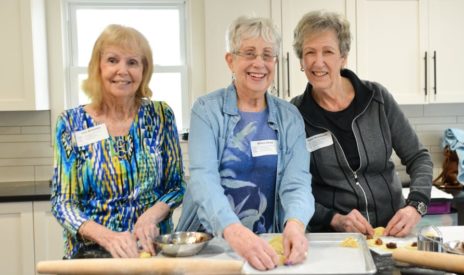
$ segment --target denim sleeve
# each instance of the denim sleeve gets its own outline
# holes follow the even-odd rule
[[[287,138],[288,151],[286,153],[281,185],[279,191],[279,195],[281,199],[282,206],[285,212],[284,221],[290,218],[296,218],[307,225],[315,210],[314,199],[311,189],[311,175],[309,171],[310,154],[306,148],[305,139],[304,123],[299,113],[290,121],[294,121],[288,131],[284,134]]]
[[[188,185],[193,201],[198,207],[197,215],[200,221],[207,230],[218,236],[222,236],[224,228],[231,224],[241,222],[233,211],[228,201],[220,182],[219,167],[219,146],[224,146],[224,138],[220,136],[220,124],[224,122],[224,117],[220,115],[211,113],[207,105],[208,101],[199,100],[194,105],[192,109],[190,126],[189,141],[190,175],[190,181]]]

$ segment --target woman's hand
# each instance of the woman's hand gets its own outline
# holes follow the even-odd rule
[[[149,252],[153,255],[157,254],[156,253],[154,243],[155,238],[160,234],[159,230],[158,223],[164,219],[167,215],[169,213],[170,207],[166,204],[162,202],[158,202],[153,206],[146,211],[138,218],[136,223],[134,226],[134,230],[133,232],[140,245],[142,246],[142,251]]]
[[[384,234],[388,236],[403,237],[408,235],[420,220],[421,216],[413,206],[407,206],[398,210],[392,218],[387,225],[385,229]]]
[[[224,229],[224,238],[236,253],[237,253],[246,260],[250,265],[259,270],[267,270],[274,269],[279,264],[279,258],[277,254],[269,244],[240,223],[235,223],[228,226]]]
[[[331,225],[334,230],[340,232],[359,232],[365,235],[374,236],[374,230],[370,224],[358,210],[354,209],[348,214],[346,215],[339,214],[335,214],[331,222]]]
[[[115,258],[135,258],[139,257],[139,255],[135,236],[129,232],[115,232],[93,221],[86,221],[79,227],[78,233],[85,239],[95,242],[101,246],[111,254]]]
[[[283,232],[283,241],[285,261],[285,265],[290,265],[299,263],[303,262],[306,258],[308,249],[308,243],[307,239],[305,235],[305,228],[303,223],[296,220],[291,219],[286,222],[286,226]]]
[[[134,231],[133,232],[140,245],[142,246],[142,250],[151,253],[151,255],[155,255],[156,253],[154,246],[154,242],[155,238],[159,235],[159,228],[157,225],[156,221],[151,213],[147,211],[139,217],[134,227]]]
[[[116,232],[109,230],[112,233],[106,233],[106,236],[103,237],[104,241],[100,241],[100,245],[101,245],[109,252],[110,252],[113,258],[138,258],[139,254],[136,239],[134,235],[129,232]]]

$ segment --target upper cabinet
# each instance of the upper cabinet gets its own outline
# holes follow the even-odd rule
[[[464,1],[460,0],[429,0],[428,10],[429,16],[429,42],[428,53],[432,58],[429,62],[429,70],[430,74],[428,87],[430,87],[429,93],[431,102],[444,103],[449,103],[464,102],[464,86],[462,82],[464,69],[460,66],[464,63],[464,36],[463,32],[464,26],[464,18],[463,14],[464,8]]]
[[[463,70],[460,66],[464,60],[464,55],[460,54],[464,45],[464,36],[459,31],[464,25],[464,17],[460,14],[464,9],[464,0],[404,0],[400,1],[384,0],[357,0],[357,72],[361,78],[379,82],[389,90],[400,104],[416,104],[433,103],[464,102],[464,89],[459,81]]]
[[[49,108],[48,75],[46,37],[46,26],[44,0],[2,0],[0,3],[0,32],[2,39],[0,57],[3,65],[0,68],[0,111],[11,110],[44,110]]]
[[[294,28],[304,13],[314,10],[323,9],[344,14],[350,22],[353,39],[347,67],[359,74],[359,78],[378,82],[386,87],[400,104],[416,104],[464,102],[464,89],[461,83],[462,67],[464,56],[461,52],[464,47],[464,36],[459,32],[464,26],[464,16],[460,15],[464,8],[464,1],[460,0],[321,0],[241,0],[237,1],[219,0],[205,0],[206,81],[207,91],[223,87],[231,82],[231,74],[224,60],[225,46],[224,40],[226,28],[238,15],[254,15],[270,17],[281,31],[283,39],[275,80],[278,97],[289,99],[304,92],[307,81],[305,74],[300,71],[300,65],[292,46]]]
[[[352,35],[352,45],[350,53],[348,57],[348,63],[347,67],[356,71],[355,33],[353,28],[355,21],[355,0],[309,0],[281,0],[277,10],[281,11],[279,24],[283,27],[281,31],[283,40],[282,51],[280,61],[281,81],[279,81],[280,91],[280,97],[290,100],[294,97],[303,93],[308,82],[305,73],[300,70],[301,67],[300,62],[295,53],[293,47],[293,39],[294,29],[303,15],[310,11],[319,10],[323,10],[335,12],[345,15],[350,22]]]
[[[225,60],[226,46],[225,44],[226,30],[233,20],[242,15],[253,15],[271,18],[271,0],[204,0],[205,26],[205,53],[206,75],[206,92],[210,92],[214,90],[228,86],[231,82],[232,74],[229,69]]]
[[[292,45],[293,41],[293,31],[297,23],[304,14],[310,11],[320,9],[324,9],[341,13],[346,15],[350,18],[354,18],[355,0],[330,0],[332,1],[320,0],[239,0],[232,1],[226,0],[204,0],[205,20],[206,86],[208,92],[220,88],[224,87],[230,83],[232,75],[228,68],[224,58],[225,54],[225,37],[227,26],[236,18],[241,15],[249,15],[267,17],[272,19],[279,30],[282,34],[282,49],[279,56],[274,83],[277,89],[275,95],[286,99],[290,99],[295,96],[301,94],[306,86],[307,80],[305,74],[300,71],[300,66],[299,61],[294,53]],[[349,60],[349,67],[354,69],[356,58],[350,55]]]

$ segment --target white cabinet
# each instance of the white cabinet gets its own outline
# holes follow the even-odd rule
[[[63,229],[51,213],[51,205],[49,201],[33,202],[34,222],[34,243],[35,265],[40,261],[51,260],[61,260],[64,255],[64,248]]]
[[[0,66],[0,111],[11,110],[44,110],[49,108],[47,58],[44,0],[2,0],[0,3],[0,32],[2,39],[0,55],[2,62],[2,66]]]
[[[225,39],[226,35],[226,30],[233,20],[242,15],[254,16],[271,17],[271,0],[204,0],[205,28],[205,47],[206,81],[206,92],[210,92],[214,90],[228,86],[231,83],[232,75],[225,61],[226,45]]]
[[[400,104],[415,104],[464,102],[464,89],[461,83],[462,67],[464,56],[461,52],[464,47],[464,36],[458,31],[464,28],[464,18],[461,14],[464,9],[464,0],[367,0],[244,0],[236,1],[220,0],[204,0],[205,18],[206,86],[208,92],[228,85],[231,80],[231,75],[224,60],[225,46],[224,38],[227,26],[239,15],[254,15],[270,17],[281,31],[283,39],[275,83],[279,88],[279,97],[290,99],[303,92],[307,82],[306,76],[300,70],[299,60],[294,53],[292,45],[294,28],[302,15],[309,11],[321,9],[337,12],[345,15],[350,22],[352,37],[352,44],[347,67],[357,73],[360,78],[378,82],[386,87]]]
[[[47,200],[43,202],[28,202],[0,203],[0,226],[1,230],[0,239],[1,246],[0,251],[0,269],[2,274],[23,275],[28,275],[35,274],[35,267],[38,261],[49,260],[58,260],[62,258],[64,252],[63,247],[62,231],[61,227],[50,213],[50,204]]]
[[[356,54],[355,17],[355,4],[354,0],[310,0],[282,0],[280,3],[283,45],[281,62],[282,80],[280,87],[282,92],[281,97],[285,98],[289,100],[298,95],[303,93],[307,84],[307,79],[305,73],[301,71],[300,61],[297,57],[293,49],[293,35],[294,29],[302,16],[308,12],[315,10],[324,10],[339,13],[346,16],[350,23],[352,38],[352,44],[350,53],[348,57],[348,63],[347,67],[356,72]]]
[[[359,77],[381,83],[392,93],[397,101],[402,104],[414,104],[456,102],[464,102],[464,89],[461,84],[460,78],[462,74],[461,64],[464,60],[464,56],[460,53],[464,45],[464,36],[458,31],[464,27],[464,19],[460,13],[464,10],[464,0],[404,0],[400,1],[384,0],[357,0],[357,66]]]
[[[0,226],[1,230],[0,239],[1,246],[0,251],[0,269],[2,274],[23,275],[29,275],[34,274],[35,266],[34,253],[33,218],[32,203],[30,202],[20,202],[18,203],[0,203]]]
[[[464,102],[464,86],[462,80],[464,71],[463,67],[464,61],[464,36],[463,32],[464,26],[464,18],[463,14],[464,8],[464,1],[460,0],[429,0],[428,12],[429,14],[429,54],[433,56],[435,53],[436,59],[429,62],[429,70],[431,75],[429,85],[430,89],[430,101],[440,103],[449,103]]]
[[[294,53],[292,45],[293,41],[293,30],[303,14],[313,10],[322,9],[338,12],[347,16],[349,20],[354,17],[355,5],[355,0],[284,0],[238,0],[234,1],[224,0],[204,0],[205,20],[206,88],[208,92],[223,87],[231,83],[231,74],[224,59],[225,51],[225,37],[227,26],[236,18],[241,15],[249,15],[267,17],[272,19],[282,35],[282,50],[280,54],[278,67],[276,71],[275,84],[279,89],[278,96],[289,100],[303,92],[307,82],[306,76],[300,70],[299,60]],[[356,59],[354,55],[350,54],[349,61],[349,67],[355,69]]]

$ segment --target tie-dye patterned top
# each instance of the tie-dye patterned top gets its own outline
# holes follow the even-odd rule
[[[268,233],[272,233],[274,214],[275,194],[277,163],[277,135],[275,131],[268,126],[268,108],[264,111],[260,112],[239,112],[241,118],[234,129],[233,135],[226,143],[226,145],[219,169],[221,177],[221,184],[224,189],[224,193],[241,222],[245,226],[257,234]],[[276,148],[273,150],[266,150],[258,148],[257,142],[267,142],[270,142]]]
[[[164,202],[172,208],[167,218],[159,224],[161,234],[172,231],[172,210],[180,204],[184,195],[183,166],[174,113],[166,103],[144,100],[127,136],[114,136],[83,146],[77,145],[74,133],[97,125],[82,105],[66,111],[58,118],[55,135],[54,158],[54,174],[52,186],[52,213],[64,228],[65,248],[65,257],[72,257],[83,244],[76,231],[85,220],[92,220],[114,231],[131,231],[138,217],[157,202]]]

